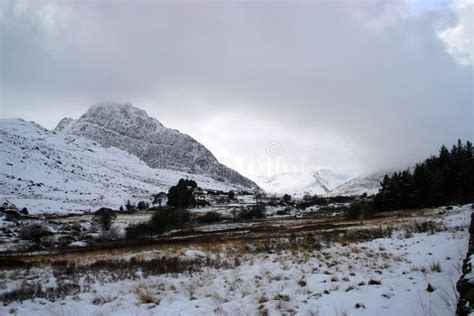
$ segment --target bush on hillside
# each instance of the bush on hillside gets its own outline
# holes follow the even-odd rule
[[[107,231],[111,228],[113,220],[117,217],[115,213],[112,209],[106,208],[101,208],[94,213],[93,222],[99,226],[103,231]]]
[[[265,209],[265,205],[257,204],[259,205],[255,205],[248,208],[242,208],[237,214],[238,217],[246,220],[253,219],[258,219],[263,218],[266,216]]]
[[[362,217],[370,217],[374,215],[375,211],[373,203],[371,200],[359,200],[361,201],[356,201],[352,202],[348,208],[344,211],[344,215],[347,217],[351,219],[358,219]]]
[[[192,214],[188,211],[183,209],[162,209],[156,211],[148,222],[142,224],[134,225],[127,227],[127,237],[135,237],[145,235],[162,234],[170,230],[182,228],[191,222],[192,218]]]
[[[214,211],[209,211],[202,215],[197,218],[197,221],[202,224],[208,223],[212,223],[219,222],[223,220],[223,216],[221,214]]]
[[[177,185],[170,188],[167,195],[168,199],[167,204],[172,207],[179,208],[186,208],[195,206],[196,202],[194,195],[194,191],[197,187],[197,183],[195,181],[186,179],[180,179]]]

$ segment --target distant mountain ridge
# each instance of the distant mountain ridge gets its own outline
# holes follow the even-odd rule
[[[338,174],[328,169],[323,169],[307,173],[299,172],[279,174],[267,177],[258,177],[257,182],[261,188],[269,193],[278,194],[289,194],[295,197],[302,197],[306,195],[333,196],[354,196],[361,195],[365,193],[369,195],[376,194],[380,188],[380,184],[385,174],[391,174],[391,171],[377,172],[359,176],[355,178],[349,178],[344,175]]]
[[[386,174],[391,174],[391,171],[385,171],[383,172],[377,172],[366,175],[363,175],[352,179],[338,186],[329,192],[328,192],[327,196],[355,196],[364,194],[371,195],[375,194],[379,191],[380,183],[385,175]]]
[[[218,181],[251,189],[259,188],[255,183],[231,169],[220,163],[208,149],[188,135],[183,134],[176,130],[164,127],[157,119],[148,116],[145,111],[133,106],[129,103],[123,104],[100,104],[93,106],[77,120],[66,118],[60,121],[54,131],[60,134],[82,136],[97,142],[105,147],[116,147],[136,156],[153,168],[168,169],[182,171],[194,174],[209,176]]]
[[[329,192],[349,179],[346,176],[338,174],[328,169],[321,169],[313,172],[291,172],[283,173],[267,177],[261,177],[257,178],[257,182],[266,192],[277,194],[289,194],[295,197],[302,197],[305,195],[325,195]]]
[[[181,178],[194,179],[203,189],[230,190],[247,188],[234,184],[218,181],[208,176],[167,169],[151,168],[136,156],[114,147],[105,148],[96,142],[80,136],[52,132],[33,122],[29,122],[19,119],[0,119],[0,202],[8,201],[20,207],[27,207],[30,212],[64,212],[94,210],[100,207],[108,207],[117,208],[128,200],[148,200],[152,194],[167,190]]]

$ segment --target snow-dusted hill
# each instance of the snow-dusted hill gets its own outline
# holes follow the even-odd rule
[[[284,173],[268,177],[261,177],[256,179],[257,183],[261,188],[270,193],[281,194],[289,194],[295,197],[301,197],[306,194],[313,195],[323,195],[328,193],[333,189],[348,180],[345,176],[337,174],[327,169],[322,169],[311,173],[298,172]]]
[[[387,172],[377,172],[369,175],[361,176],[357,177],[346,182],[338,186],[329,192],[326,196],[339,196],[337,195],[346,196],[353,196],[360,195],[366,193],[369,195],[376,194],[380,187],[380,183]]]
[[[76,121],[68,118],[62,120],[54,130],[63,135],[72,135],[83,136],[97,142],[105,147],[114,146],[138,157],[151,167],[176,170],[213,177],[217,181],[225,182],[252,189],[256,188],[255,183],[229,168],[219,163],[209,150],[191,137],[176,130],[164,127],[157,119],[148,116],[146,112],[129,104],[100,104],[92,107]]]
[[[178,171],[152,168],[135,156],[114,147],[105,148],[98,143],[83,137],[66,134],[58,134],[47,130],[33,122],[27,122],[20,119],[0,119],[0,200],[6,199],[20,207],[26,207],[33,212],[46,211],[53,212],[94,209],[104,206],[117,207],[124,204],[126,199],[136,200],[149,198],[151,194],[166,190],[181,178],[190,178],[196,180],[201,187],[225,190],[240,188],[239,184],[234,184],[218,181],[208,176],[194,174]]]
[[[295,197],[302,197],[307,194],[311,195],[332,196],[354,196],[366,193],[369,195],[376,194],[380,188],[380,184],[385,174],[392,172],[390,171],[378,172],[360,176],[348,180],[347,176],[337,174],[330,170],[326,169],[322,169],[311,173],[285,173],[267,177],[260,177],[256,178],[257,184],[268,193],[281,194],[287,193]]]

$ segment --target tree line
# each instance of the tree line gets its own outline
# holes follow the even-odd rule
[[[438,155],[434,155],[422,162],[417,164],[412,170],[408,169],[403,171],[393,173],[392,176],[386,175],[381,183],[381,188],[374,198],[374,205],[377,210],[384,211],[408,208],[414,208],[433,207],[455,203],[468,203],[474,201],[474,152],[472,143],[468,141],[464,144],[460,139],[457,144],[453,145],[450,151],[444,144],[440,149]]]

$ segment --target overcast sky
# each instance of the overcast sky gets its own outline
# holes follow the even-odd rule
[[[265,175],[285,171],[285,167],[328,168],[350,175],[411,164],[436,151],[442,143],[452,145],[457,138],[474,140],[473,26],[474,2],[470,0],[450,1],[409,0],[368,1],[259,1],[231,2],[209,1],[176,2],[140,1],[17,1],[2,0],[0,6],[1,50],[0,117],[22,117],[52,129],[64,116],[77,118],[92,104],[105,101],[130,102],[146,111],[165,125],[189,134],[209,148],[218,159],[247,175]]]

